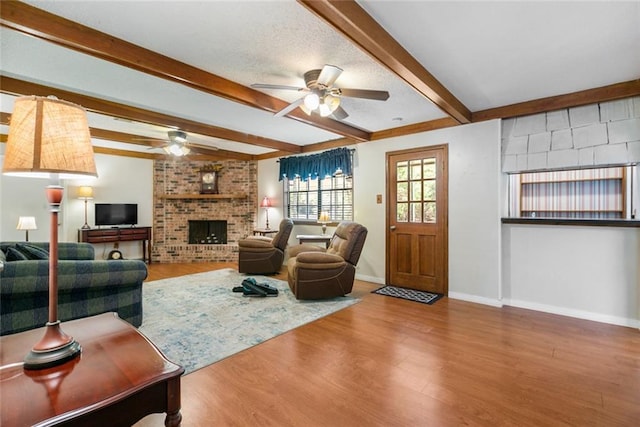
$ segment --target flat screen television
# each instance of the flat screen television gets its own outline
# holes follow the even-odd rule
[[[138,223],[137,210],[137,204],[123,204],[111,203],[107,204],[103,203],[95,203],[95,225],[100,226],[136,225]]]

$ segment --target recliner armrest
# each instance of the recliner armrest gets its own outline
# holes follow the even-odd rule
[[[297,268],[321,270],[339,268],[345,265],[346,261],[341,257],[337,255],[313,251],[311,252],[302,252],[295,257],[295,265]]]
[[[252,236],[249,238],[243,239],[238,241],[239,247],[246,248],[274,248],[269,238],[266,239],[256,238],[260,236]]]

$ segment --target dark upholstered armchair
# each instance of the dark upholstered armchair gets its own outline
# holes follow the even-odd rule
[[[261,236],[250,236],[239,241],[239,253],[238,270],[240,273],[261,274],[271,274],[279,272],[282,266],[284,257],[284,253],[290,235],[293,228],[293,221],[290,219],[283,219],[280,223],[278,233],[272,238]]]
[[[360,224],[353,222],[341,222],[336,229],[329,246],[326,250],[316,245],[304,244],[289,249],[289,260],[287,265],[289,286],[297,299],[322,299],[345,295],[351,292],[355,275],[355,270],[367,236],[367,228]]]

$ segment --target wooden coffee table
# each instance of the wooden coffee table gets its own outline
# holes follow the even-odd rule
[[[43,334],[42,329],[38,329],[0,337],[0,426],[50,426],[54,425],[77,426],[129,426],[150,413],[166,413],[165,426],[179,426],[181,422],[180,405],[180,378],[184,371],[182,367],[167,360],[157,348],[131,325],[117,317],[114,312],[62,323],[62,330],[73,337],[82,345],[82,354],[73,360],[53,368],[38,370],[23,370],[22,359]]]

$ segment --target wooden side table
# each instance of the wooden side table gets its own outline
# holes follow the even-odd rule
[[[332,235],[297,235],[296,238],[298,239],[300,244],[305,243],[314,243],[316,242],[325,243],[326,248],[328,248],[331,240]]]
[[[181,424],[180,404],[180,376],[185,372],[183,368],[167,360],[159,350],[133,326],[117,317],[113,312],[62,323],[62,330],[76,339],[82,346],[81,356],[59,366],[41,370],[23,370],[22,362],[25,355],[44,333],[42,328],[0,337],[0,393],[2,397],[0,405],[0,426],[49,426],[61,424],[68,426],[129,426],[150,413],[166,413],[165,425],[175,427]]]
[[[256,235],[267,236],[271,234],[276,234],[280,230],[276,229],[256,228],[253,231],[253,235]]]

